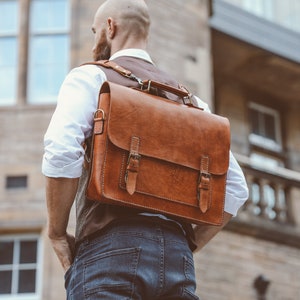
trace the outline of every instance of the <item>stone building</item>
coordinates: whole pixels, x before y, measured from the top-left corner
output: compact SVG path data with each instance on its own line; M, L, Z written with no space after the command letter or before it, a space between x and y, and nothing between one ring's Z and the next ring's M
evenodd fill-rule
M299 45L299 27L286 27L276 19L265 20L264 16L250 10L245 1L172 0L147 0L152 17L152 22L149 50L155 63L163 69L171 73L209 104L214 111L230 118L232 131L232 149L245 171L251 193L250 199L239 215L202 251L196 255L196 271L199 284L198 293L202 299L216 300L257 299L258 285L267 288L267 299L292 300L300 298L299 277L300 259L300 220L296 213L300 211L299 193L300 177L299 94L300 58L293 49ZM60 85L68 70L90 60L93 41L91 24L96 8L104 1L100 0L0 0L0 176L0 299L11 299L50 300L64 299L63 272L48 242L46 230L46 212L44 190L44 179L41 173L42 140L55 106L56 97ZM70 229L74 228L74 219L72 215Z

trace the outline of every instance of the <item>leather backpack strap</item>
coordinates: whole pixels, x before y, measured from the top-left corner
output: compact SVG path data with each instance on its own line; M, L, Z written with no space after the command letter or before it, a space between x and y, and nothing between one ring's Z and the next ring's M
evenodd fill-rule
M96 65L103 67L112 69L121 75L127 78L132 80L137 81L140 86L141 90L149 93L153 93L153 90L160 90L168 92L178 96L183 99L183 104L200 109L194 96L184 87L182 85L178 88L156 81L150 80L143 80L136 76L129 70L124 68L111 60L100 60L98 61L86 63L82 65L85 65L91 64Z
M143 81L139 78L137 77L130 71L115 63L114 61L110 60L100 60L98 61L85 63L85 64L82 65L87 65L91 64L101 66L103 67L112 69L121 75L127 78L134 80L138 82L140 86L143 86Z
M106 68L110 68L114 70L120 74L126 77L129 77L132 73L132 72L115 63L114 61L110 60L100 60L95 62L89 63L85 63L88 64L93 64L101 66Z

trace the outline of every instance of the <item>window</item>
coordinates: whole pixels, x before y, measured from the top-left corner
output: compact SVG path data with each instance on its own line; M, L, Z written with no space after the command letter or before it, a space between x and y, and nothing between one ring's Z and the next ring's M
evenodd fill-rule
M0 0L0 9L1 13L0 24L0 106L9 105L14 105L18 103L41 104L55 103L59 88L69 68L69 44L70 12L68 0ZM20 22L23 26L18 26Z
M0 24L0 105L10 105L14 104L16 99L17 85L17 53L18 31L18 2L15 0L9 0L5 1L0 1L0 9L1 13Z
M28 93L28 99L29 103L52 103L56 101L56 97L60 86L68 70L69 65L68 60L69 41L68 32L69 25L68 4L66 0L31 0L30 19L29 68Z
M40 253L40 244L39 237L35 235L27 235L23 236L0 236L0 282L0 299L28 299L32 300L39 299L40 288L39 286L41 274L40 266L41 264Z
M224 0L229 3L237 6L253 14L266 19L270 21L298 32L300 31L300 20L299 16L300 8L300 0L287 0L283 1L279 0Z
M280 168L284 168L284 162L281 151L282 150L280 116L277 110L255 103L250 103L249 107L250 123L251 132L249 138L251 144L256 147L251 147L250 159L253 170L257 170L256 175L251 175L248 183L250 193L249 212L264 219L272 220L277 222L288 223L288 217L287 190L285 185L276 177L270 179L267 175L280 172Z
M250 113L251 133L249 137L251 143L257 146L273 151L277 152L281 151L282 147L281 142L281 130L279 113L275 110L255 103L250 103Z
M274 8L274 4L272 1L274 0L263 0L265 1L257 0L244 0L243 3L244 8L249 11L253 12L255 14L260 16L264 16L268 18L271 18L273 13Z
M9 189L23 188L27 188L27 177L26 175L24 176L7 176L6 179L6 188Z

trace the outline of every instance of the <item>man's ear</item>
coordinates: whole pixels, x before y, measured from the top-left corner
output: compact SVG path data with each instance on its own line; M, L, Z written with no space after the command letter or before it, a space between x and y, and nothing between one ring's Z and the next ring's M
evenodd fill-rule
M109 17L107 20L107 28L108 36L111 40L112 39L115 37L116 31L116 24L113 18Z

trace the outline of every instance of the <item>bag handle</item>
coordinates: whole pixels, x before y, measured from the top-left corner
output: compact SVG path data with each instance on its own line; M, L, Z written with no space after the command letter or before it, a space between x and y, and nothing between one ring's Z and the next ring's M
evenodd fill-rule
M169 85L163 84L163 83L151 80L144 80L146 81L142 81L143 85L142 89L145 91L150 92L151 88L155 88L163 90L176 95L183 98L185 97L189 97L190 93L186 90L176 88Z
M182 98L184 104L188 106L193 106L191 107L199 108L198 106L194 104L192 100L193 96L193 95L186 90L182 85L180 89L179 89L163 83L151 80L143 80L142 83L141 89L146 92L150 93L151 90L156 89L162 90L173 94L181 98Z
M194 96L184 87L180 85L180 88L176 88L172 86L159 82L151 80L143 80L134 75L131 71L124 68L111 60L100 60L98 61L85 63L84 65L91 64L113 69L115 71L121 75L132 80L137 81L140 86L141 90L150 93L151 90L155 89L159 89L173 94L183 99L183 103L188 106L193 106L191 107L200 108L194 104L198 102L194 99L195 103L193 101Z

